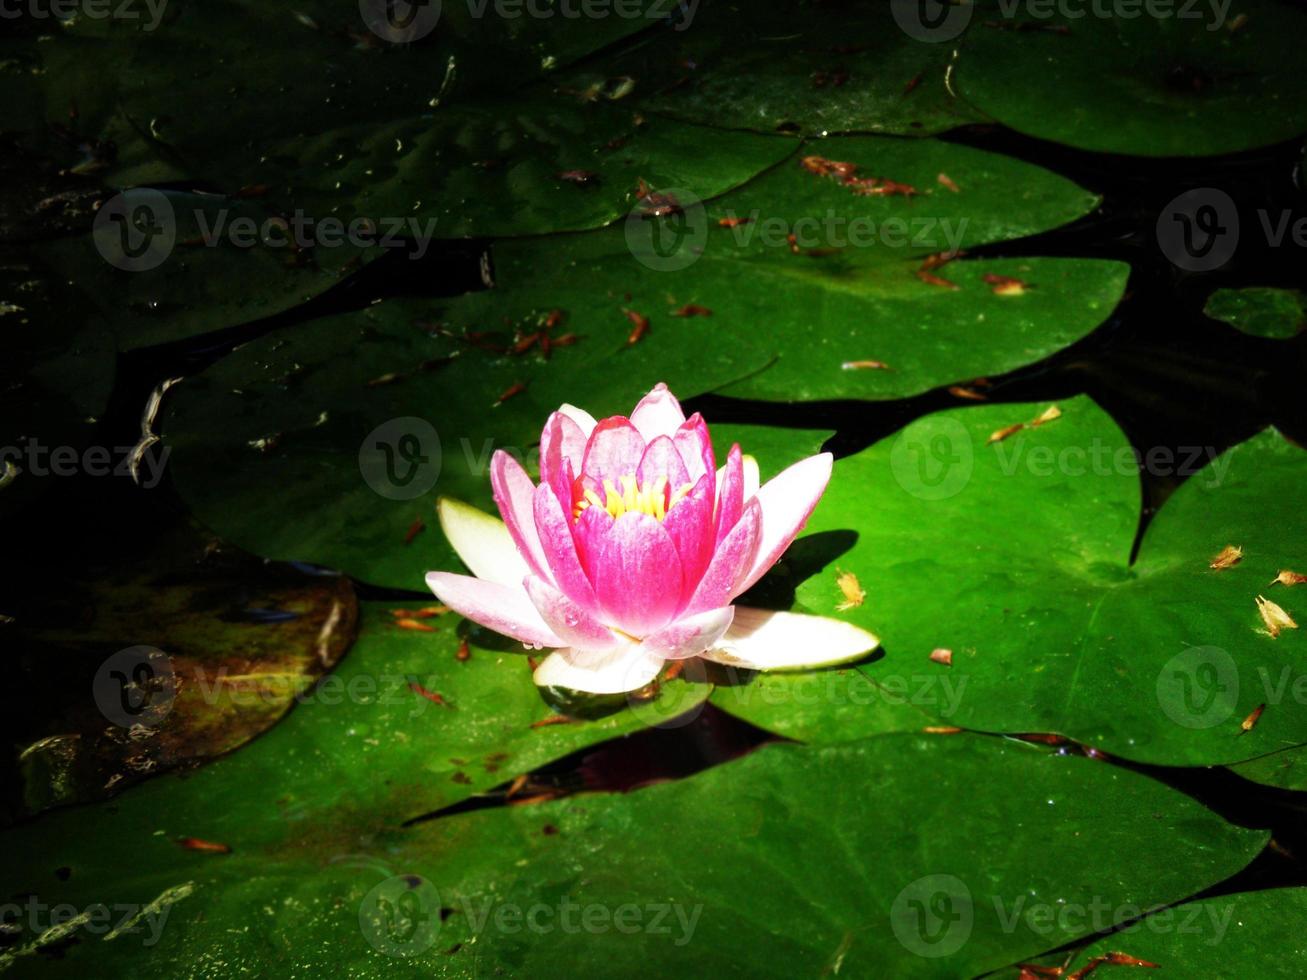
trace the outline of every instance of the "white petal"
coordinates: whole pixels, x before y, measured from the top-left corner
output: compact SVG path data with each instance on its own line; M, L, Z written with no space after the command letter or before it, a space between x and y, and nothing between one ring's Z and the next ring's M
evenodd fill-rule
M530 569L518 550L507 527L502 520L452 498L440 498L436 506L442 531L466 566L479 578L520 589L523 581Z
M751 455L744 454L742 458L743 470L744 501L746 502L756 495L760 486L760 471L757 459Z
M830 666L858 659L876 648L880 642L874 635L849 623L826 617L737 607L731 627L715 647L700 656L720 663L760 670L788 670Z
M565 402L558 410L562 414L572 419L580 428L587 440L597 425L597 421L589 412Z
M648 652L637 643L627 643L609 652L599 653L569 648L554 651L536 668L533 680L539 686L556 686L593 694L618 694L640 689L655 679L663 664L662 658Z

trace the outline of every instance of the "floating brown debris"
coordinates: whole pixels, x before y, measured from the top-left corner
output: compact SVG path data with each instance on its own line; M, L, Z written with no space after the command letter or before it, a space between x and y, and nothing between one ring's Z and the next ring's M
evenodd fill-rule
M405 545L411 544L416 538L426 527L425 521L421 518L417 518L412 523L406 532L404 541Z
M639 342L648 332L650 325L649 317L632 310L623 308L622 312L632 324L633 328L627 339L627 345L632 346Z
M410 618L400 618L395 620L395 626L400 629L411 631L426 632L437 632L436 628L424 622Z
M961 733L964 729L954 726L928 726L922 729L923 733L934 734L950 735Z
M529 727L533 729L569 724L573 723L574 719L561 715L553 715L532 723Z
M574 184L579 187L588 187L597 184L600 179L599 174L589 170L575 169L560 172L554 175L557 179Z
M978 401L987 401L987 396L970 388L963 386L950 386L947 391L955 397L967 400Z
M1307 582L1307 576L1290 570L1281 570L1275 579L1270 584L1282 584L1286 586L1291 586Z
M857 370L892 370L889 365L884 362L875 360L856 360L852 361L842 362L841 369L846 371Z
M181 837L176 840L177 844L189 850L219 854L228 854L232 852L231 846L224 843L210 841L192 837Z
M727 216L719 219L717 223L719 227L726 228L732 228L751 223L754 219L750 217Z
M1224 570L1232 567L1240 562L1243 556L1242 546L1227 545L1209 561L1209 568L1216 570Z
M916 278L927 284L956 291L959 289L956 283L938 276L924 268L920 268L915 271Z
M442 707L453 708L453 705L449 704L442 695L437 692L429 690L419 683L410 681L408 685L409 689L420 696Z
M952 666L953 650L945 648L935 648L928 657L932 661L947 666Z
M942 172L937 177L937 182L942 186L954 193L959 193L961 188L946 174Z
M456 652L456 660L460 662L467 662L470 658L470 650L468 640L462 637Z
M695 304L687 304L670 313L672 316L685 318L698 316L709 317L713 316L713 311L709 308Z
M495 405L500 405L526 390L526 383L519 382L512 385L501 394L495 401Z

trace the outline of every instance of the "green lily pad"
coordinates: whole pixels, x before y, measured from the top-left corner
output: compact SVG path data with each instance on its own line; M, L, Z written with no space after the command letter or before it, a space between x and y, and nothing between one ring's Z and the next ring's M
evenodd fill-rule
M112 941L85 920L74 923L59 958L33 955L56 938L27 924L6 956L36 976L60 976L94 962L97 976L177 971L204 962L276 976L332 969L370 978L408 965L426 975L550 974L561 961L582 976L628 969L665 975L748 958L776 976L837 967L845 974L952 978L992 970L1086 934L1086 924L1057 910L1151 908L1179 900L1239 869L1259 851L1267 835L1232 827L1185 796L1126 770L979 737L887 736L828 749L775 745L688 779L623 795L577 797L556 803L472 813L365 837L338 806L318 820L300 819L298 836L278 843L259 840L271 792L227 764L258 754L266 740L184 782L157 780L123 797L115 808L56 814L7 834L6 894L33 894L39 906L141 903L150 911ZM281 765L284 799L270 812L297 816L302 781L318 782L312 766ZM170 836L228 830L229 856L178 849ZM690 813L712 844L698 850L656 845L685 824ZM379 752L343 774L388 794L378 770L389 753ZM97 844L104 834L136 842L130 853ZM339 758L340 740L316 743L317 759ZM1051 927L1024 914L1035 905L1053 913ZM849 859L875 851L876 862ZM83 831L95 819L95 840Z
M747 328L714 328L712 345L701 343L704 329L697 318L662 318L637 345L627 343L634 327L622 309L653 309L665 302L660 284L649 279L631 300L593 290L591 282L571 278L536 288L473 293L447 302L387 301L357 313L323 319L251 342L173 391L163 430L177 487L200 519L228 540L268 557L309 561L341 569L368 582L423 592L426 571L460 566L435 526L436 496L454 496L493 512L488 471L494 450L505 448L531 464L544 422L563 402L578 404L599 416L627 413L654 384L664 380L682 399L708 391L765 366L770 355L749 342ZM544 357L539 344L514 355L515 337L540 332L554 309L563 321L548 332L561 343L570 333L576 340Z
M1263 891L1223 895L1162 910L1078 952L1067 967L1074 971L1094 958L1118 951L1154 964L1167 975L1224 978L1251 976L1292 978L1307 970L1307 948L1297 927L1307 913L1307 888L1278 888ZM1103 966L1104 973L1122 972Z
M1140 493L1135 454L1109 417L1084 396L1061 403L1062 417L1031 427L1045 405L990 405L932 415L836 466L831 486L807 528L811 533L857 530L857 543L837 563L858 577L868 599L841 614L833 569L828 567L797 588L797 599L808 612L844 616L881 637L885 657L862 668L872 679L950 677L962 693L948 722L965 728L998 732L1052 732L1133 760L1172 765L1207 765L1237 762L1307 740L1307 717L1293 704L1294 681L1301 672L1303 635L1288 627L1273 639L1258 612L1262 594L1300 620L1307 612L1298 593L1271 583L1281 569L1306 568L1295 489L1307 475L1307 455L1270 431L1214 459L1155 451L1143 461L1160 475L1193 472L1149 525L1134 565L1128 563L1139 515ZM1229 545L1242 548L1242 560L1222 570L1208 567ZM1242 732L1241 721L1263 702L1271 703L1252 731ZM952 651L951 667L929 658L936 648Z
M66 579L43 578L37 591L26 580L8 581L4 590L5 612L14 619L5 629L20 698L5 711L15 724L21 781L16 811L25 815L56 805L105 798L146 777L228 752L275 724L319 677L337 662L353 640L357 606L348 579L317 576L223 550L218 542L190 531L165 536L159 546L107 568L75 561Z
M1296 746L1240 763L1231 767L1235 773L1254 782L1283 789L1298 791L1307 790L1307 746Z
M858 7L812 2L797 4L783 0L754 0L747 5L705 0L695 6L684 28L634 39L610 57L588 62L556 80L560 89L582 94L612 91L625 78L635 81L631 97L639 106L668 116L726 128L822 135L844 132L880 132L901 135L929 135L986 118L949 91L945 79L952 53L950 46L923 44L899 26L888 3Z
M95 231L38 245L35 252L64 279L84 290L115 330L120 349L129 350L190 337L264 318L290 309L315 297L392 246L418 255L430 243L406 242L401 236L407 229L291 219L269 213L255 203L217 196L134 189L108 199L95 217Z
M96 424L108 401L116 370L114 335L81 294L63 287L51 272L27 256L0 249L0 332L5 352L0 367L0 512L12 513L49 487L52 450L80 458L87 448L94 445Z
M1113 17L1080 9L1060 13L1055 6L1012 4L997 0L974 4L973 23L962 40L954 80L958 93L982 112L1023 133L1093 151L1148 156L1198 156L1234 153L1290 139L1307 130L1307 82L1296 66L1297 40L1307 28L1307 16L1293 5L1264 0L1240 0L1227 4L1168 4L1162 17L1137 8Z
M1289 339L1300 333L1307 325L1307 295L1300 291L1267 287L1250 287L1239 289L1222 289L1214 291L1205 304L1204 311L1210 317L1227 322L1249 335L1271 339Z
M66 44L110 82L117 99L77 122L85 138L114 142L116 154L98 169L112 185L180 174L229 194L256 189L280 210L315 221L418 222L421 237L522 234L599 226L626 213L638 180L700 185L705 196L737 185L791 151L792 141L743 133L722 133L660 118L647 119L616 103L584 104L570 97L521 99L521 84L657 22L646 14L656 3L624 4L608 16L481 16L457 4L414 4L415 27L432 29L413 44L392 44L367 26L372 0L363 4L311 3L292 10L242 2L184 3L155 31L126 27L105 37L85 36L91 28L79 27L52 42L54 53L43 58L45 73L60 63ZM45 97L47 117L59 119L71 86L50 84ZM152 158L161 166L153 173L143 161Z
M611 223L631 211L640 180L661 187L693 187L702 198L724 193L786 157L794 149L792 140L749 133L722 132L671 120L640 116L629 108L599 104L580 105L563 99L525 101L518 100L447 106L390 122L364 121L352 127L290 137L269 147L263 158L224 161L225 172L239 174L244 182L268 183L275 199L313 214L346 214L386 222L399 218L416 223L424 236L445 238L532 234L593 228Z

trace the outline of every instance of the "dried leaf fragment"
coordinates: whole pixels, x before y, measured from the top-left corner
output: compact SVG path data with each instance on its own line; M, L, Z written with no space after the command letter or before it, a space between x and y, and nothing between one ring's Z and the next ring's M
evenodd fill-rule
M709 317L713 315L713 311L706 307L695 304L687 304L670 313L672 316L685 318L698 316Z
M1243 554L1241 546L1227 545L1216 555L1210 561L1209 568L1216 570L1224 570L1232 567L1241 561Z
M1240 733L1246 733L1252 730L1256 725L1266 707L1266 703L1261 703L1241 722L1240 729Z
M639 342L649 330L650 322L648 317L629 309L623 308L622 312L632 324L633 328L627 339L627 345L631 346Z
M404 541L405 545L410 545L422 531L425 530L426 525L422 518L415 519L406 532Z
M862 589L855 573L848 571L838 571L836 582L845 600L836 606L836 611L846 611L852 608L862 605L866 597L866 591Z
M1281 570L1278 574L1276 579L1270 584L1282 584L1286 586L1291 586L1307 582L1307 576L1290 570Z
M495 405L499 405L503 403L526 390L526 383L519 382L514 384L504 391L496 400Z
M1037 427L1060 418L1063 413L1059 406L1053 404L1028 424L1032 427Z
M428 624L412 618L401 618L395 620L395 626L400 629L411 631L426 632L436 632L436 629Z
M846 371L855 370L891 370L888 364L880 361L872 360L856 360L842 363L841 368Z
M1001 296L1023 296L1029 286L1024 281L1014 277L1004 276L992 273L987 273L982 276L982 281L990 285L994 295Z
M177 838L176 843L189 850L220 854L229 854L232 850L230 845L223 843L210 841L192 837Z
M563 715L553 715L532 723L529 727L535 729L552 726L572 723L573 719Z
M1022 430L1026 427L1025 423L1018 423L1001 428L991 433L986 442L987 445L1002 441Z
M1264 622L1271 637L1276 638L1283 629L1297 629L1298 625L1286 611L1277 604L1259 595L1256 599L1258 610Z
M945 648L935 648L928 657L932 661L947 666L952 666L953 650Z
M961 188L946 174L942 172L937 177L938 183L954 193L959 193Z

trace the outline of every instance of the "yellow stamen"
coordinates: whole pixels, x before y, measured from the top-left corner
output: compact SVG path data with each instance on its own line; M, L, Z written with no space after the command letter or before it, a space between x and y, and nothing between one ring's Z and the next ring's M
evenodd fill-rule
M617 518L628 512L644 513L661 522L674 505L690 493L694 485L689 482L680 487L667 499L668 478L664 475L657 476L651 484L641 487L635 475L629 474L617 478L621 486L620 491L611 479L606 479L603 484L604 499L596 491L587 489L574 508L573 514L576 519L589 507L596 506Z

